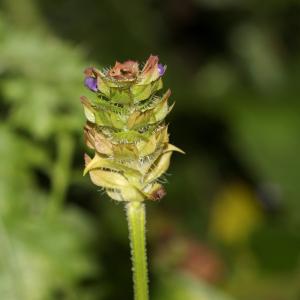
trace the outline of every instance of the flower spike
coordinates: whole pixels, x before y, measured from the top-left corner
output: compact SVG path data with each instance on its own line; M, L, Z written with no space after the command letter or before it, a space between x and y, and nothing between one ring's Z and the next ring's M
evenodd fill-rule
M169 167L171 155L175 151L182 151L169 143L169 137L164 120L172 107L167 103L171 93L169 89L161 96L159 92L162 88L162 77L167 67L160 64L158 56L150 55L142 70L137 62L131 60L121 63L117 61L113 67L102 72L94 68L86 68L85 73L85 84L87 88L96 93L94 98L81 97L87 122L84 131L86 145L94 151L94 157L85 156L86 167L83 174L89 173L91 179L94 184L104 189L111 198L117 201L131 201L160 200L166 193L159 179Z

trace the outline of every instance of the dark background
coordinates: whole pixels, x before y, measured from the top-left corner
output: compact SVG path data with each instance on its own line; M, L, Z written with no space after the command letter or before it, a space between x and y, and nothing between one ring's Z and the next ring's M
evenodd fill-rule
M300 126L300 2L295 0L279 1L211 0L121 1L115 0L89 1L29 0L1 0L0 5L0 228L0 298L4 300L21 300L68 299L93 300L132 299L131 268L127 227L123 206L110 200L92 185L88 177L82 177L84 145L82 135L84 119L79 97L87 93L83 86L83 70L89 66L112 66L116 60L133 59L143 63L150 54L159 55L160 61L168 66L163 85L173 91L171 99L177 103L168 120L172 143L185 150L187 155L175 154L165 179L168 195L158 203L147 203L147 230L151 300L230 300L300 300L300 234L299 136Z

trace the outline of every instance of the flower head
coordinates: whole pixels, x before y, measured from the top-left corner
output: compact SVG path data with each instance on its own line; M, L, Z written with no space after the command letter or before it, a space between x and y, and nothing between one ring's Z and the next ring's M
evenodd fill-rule
M91 100L83 96L81 100L87 121L84 131L85 143L94 153L93 157L85 156L85 167L84 174L89 173L92 181L95 185L102 187L111 198L118 201L130 201L159 200L165 196L166 192L159 179L169 167L171 156L174 151L183 152L169 143L168 127L163 121L172 108L168 101L171 93L169 89L164 94L158 93L163 87L162 80L166 67L160 63L157 56L150 55L143 68L139 68L138 62L130 60L121 63L117 61L112 68L101 71L94 68L85 69L85 84L90 90L97 92L95 99Z

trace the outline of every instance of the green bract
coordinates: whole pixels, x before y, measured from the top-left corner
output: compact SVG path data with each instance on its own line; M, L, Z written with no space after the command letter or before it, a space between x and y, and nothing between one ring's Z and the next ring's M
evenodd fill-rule
M166 68L158 63L158 57L151 55L141 71L137 62L129 61L122 63L117 62L113 68L105 71L100 71L94 68L88 68L85 72L86 76L85 84L95 95L90 101L86 96L81 97L87 122L84 129L85 142L94 152L94 157L92 158L85 154L85 167L84 174L89 173L92 181L96 185L102 187L112 199L119 201L143 201L147 199L154 200L161 199L165 194L165 190L158 180L169 167L170 159L173 151L183 152L180 149L170 144L167 127L164 123L165 118L172 108L168 103L171 92L168 90L160 96L158 92L162 89L162 76Z

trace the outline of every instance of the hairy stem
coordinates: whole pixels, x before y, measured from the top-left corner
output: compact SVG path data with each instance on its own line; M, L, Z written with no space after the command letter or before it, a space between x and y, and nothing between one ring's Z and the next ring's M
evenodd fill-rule
M134 294L134 300L149 300L148 285L148 279L147 260L146 249L145 226L146 221L145 218L145 204L138 202L129 202L126 206L127 217L129 230L129 234L131 247L131 251L133 270Z

